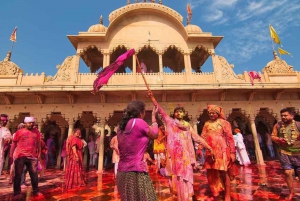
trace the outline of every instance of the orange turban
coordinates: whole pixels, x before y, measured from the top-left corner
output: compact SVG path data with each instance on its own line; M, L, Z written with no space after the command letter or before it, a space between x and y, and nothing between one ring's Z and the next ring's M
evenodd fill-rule
M212 112L211 111L215 112L220 116L218 117L225 120L225 117L222 107L215 105L208 105L207 108L208 112Z
M241 133L241 130L239 128L235 128L234 131L234 132L239 133Z

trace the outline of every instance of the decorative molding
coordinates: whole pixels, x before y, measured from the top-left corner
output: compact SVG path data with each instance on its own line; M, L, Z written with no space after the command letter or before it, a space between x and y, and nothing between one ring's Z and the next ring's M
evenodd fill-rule
M55 76L54 77L50 76L47 77L45 81L46 82L54 81L61 82L70 82L71 80L71 73L73 69L72 62L74 57L75 59L76 57L76 55L72 56L68 56L61 65L57 65L57 67L56 67L58 70Z
M11 52L8 52L6 58L2 61L0 61L0 75L16 75L20 73L23 73L23 70L16 65L15 63L10 60L11 54Z
M136 50L136 54L137 54L144 49L149 49L153 50L156 54L161 54L161 51L160 51L155 47L151 45L147 44L148 45L143 45L139 46Z
M119 17L126 13L130 12L134 10L143 9L155 9L153 10L164 12L164 13L169 15L176 19L176 20L182 24L183 20L183 18L179 13L172 9L166 6L160 4L152 3L138 3L136 4L129 4L114 11L110 13L109 18L109 22L111 23Z
M163 48L162 53L165 53L169 48L179 50L177 51L183 54L184 54L185 50L184 52L183 48L179 47L178 44L176 45L167 45Z
M267 66L262 70L265 70L265 72L270 73L290 73L294 72L294 71L293 67L287 64L286 61L283 60L278 57L275 57L275 59L267 64Z
M38 104L44 104L45 96L42 95L38 93L33 94L35 95L36 99Z
M219 68L221 72L220 71L222 79L223 80L230 81L237 80L241 81L245 81L245 80L235 74L233 70L234 66L233 64L229 64L225 58L221 56L216 55L217 59L219 60L220 64Z

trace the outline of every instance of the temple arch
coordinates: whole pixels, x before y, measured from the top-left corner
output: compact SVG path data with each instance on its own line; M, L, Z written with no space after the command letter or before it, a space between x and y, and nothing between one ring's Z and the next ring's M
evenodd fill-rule
M201 45L197 45L192 51L190 55L190 59L191 65L192 70L196 72L197 73L202 73L202 69L201 68L206 61L209 57L211 54L206 47L205 47Z
M103 69L103 61L104 59L103 54L100 48L99 48L94 45L90 45L86 47L80 52L80 55L82 59L89 68L91 73L94 73L102 67Z
M170 70L175 73L179 73L185 71L184 58L184 56L178 47L174 46L169 46L165 51L162 56L162 64L163 62L164 72L166 68L167 69Z
M155 73L159 72L159 59L158 55L153 47L149 46L143 46L139 51L137 55L137 59L138 58L140 63L143 62L147 67L147 73Z
M112 52L110 56L110 63L112 63L121 55L128 51L126 47L124 45L120 45L116 47L114 47ZM124 63L116 72L117 73L131 73L133 70L133 64L132 59L127 59Z

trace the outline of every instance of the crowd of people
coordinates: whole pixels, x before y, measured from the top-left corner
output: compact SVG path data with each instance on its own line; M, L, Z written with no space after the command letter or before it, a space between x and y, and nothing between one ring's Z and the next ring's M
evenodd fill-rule
M233 128L225 118L222 108L216 105L207 105L209 119L204 125L200 136L195 132L190 124L184 120L185 111L184 107L175 107L172 117L167 114L156 100L151 92L148 92L154 106L152 113L152 123L150 127L145 121L145 104L140 101L133 101L129 103L119 124L117 132L112 132L110 137L105 129L104 158L104 167L110 168L110 164L114 164L114 173L119 193L122 201L158 200L149 173L148 163L152 164L154 172L168 178L170 192L175 199L182 201L193 200L194 186L193 173L198 167L205 168L209 186L213 196L218 197L220 192L224 190L224 200L230 200L230 184L238 173L237 165L249 166L255 157L255 151L253 135L242 135L240 128ZM54 167L56 148L53 134L45 143L44 134L40 133L33 117L25 117L24 122L19 125L17 130L13 135L6 127L8 120L8 116L2 113L0 132L0 172L1 172L7 147L10 143L9 155L10 161L10 181L13 185L14 200L22 200L21 186L26 184L26 172L30 175L33 196L44 196L39 192L38 180L44 176L47 165ZM279 154L279 158L290 193L287 199L291 200L295 194L293 183L293 174L300 175L300 123L294 120L293 110L285 107L281 112L281 121L275 124L272 133L265 133L264 138L258 133L258 140L261 149L266 148L272 160ZM83 150L86 145L89 157L88 166L97 168L99 157L100 135L95 139L91 135L87 144L82 138L81 130L75 128L70 136L64 141L60 155L62 159L62 166L65 171L65 188L70 189L85 186L86 182L83 158ZM147 151L151 140L153 140L153 160ZM276 155L272 144L275 143L279 152Z

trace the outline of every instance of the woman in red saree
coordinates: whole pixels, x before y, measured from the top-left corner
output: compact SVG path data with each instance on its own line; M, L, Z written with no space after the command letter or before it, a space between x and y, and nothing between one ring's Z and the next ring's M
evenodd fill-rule
M83 161L82 154L83 144L81 139L79 138L82 132L78 129L74 131L74 135L69 137L67 141L67 155L68 153L66 172L65 176L66 182L65 180L66 189L70 189L85 186L86 182L85 181L84 174Z
M207 109L209 114L210 120L206 122L203 128L201 135L212 148L214 152L213 156L208 152L206 152L205 167L207 170L207 177L210 188L212 192L215 197L219 195L220 191L225 190L225 201L230 201L230 180L233 180L237 173L237 168L234 162L236 157L234 152L236 152L232 133L232 129L230 124L225 118L222 108L216 105L208 105Z

